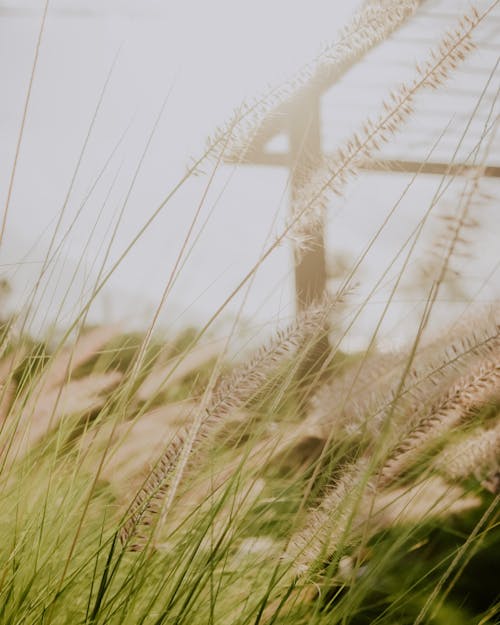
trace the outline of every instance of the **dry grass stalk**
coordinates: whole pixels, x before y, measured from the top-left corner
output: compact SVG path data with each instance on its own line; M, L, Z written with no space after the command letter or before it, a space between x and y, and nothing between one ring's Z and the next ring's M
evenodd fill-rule
M128 545L131 538L136 538L131 548L140 550L148 537L141 530L141 526L153 525L154 514L164 514L165 499L170 486L170 480L180 463L182 453L186 463L194 448L198 448L215 426L222 422L231 411L239 409L258 391L266 384L279 365L299 352L301 348L324 328L324 320L331 306L320 305L312 308L303 314L285 330L281 331L265 346L260 349L247 361L238 367L228 376L223 378L213 391L205 406L201 405L194 426L181 428L160 458L156 466L132 502L128 519L123 526L121 533L122 544Z

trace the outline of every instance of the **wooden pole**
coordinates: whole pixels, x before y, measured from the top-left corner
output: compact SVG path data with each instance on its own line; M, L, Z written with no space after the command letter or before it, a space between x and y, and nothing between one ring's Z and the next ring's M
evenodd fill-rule
M313 163L318 161L321 156L320 110L320 103L318 94L308 94L298 100L290 116L289 139L290 143L289 156L291 172L291 206L293 207ZM327 276L326 270L324 231L323 226L313 232L311 242L307 250L300 252L294 250L296 303L297 311L301 311L315 301L321 298L325 294Z
M289 119L289 166L291 170L291 211L296 204L296 200L310 171L312 165L321 158L320 97L318 93L308 92L296 100ZM296 311L301 312L316 301L322 299L326 291L327 281L324 223L311 234L312 238L305 251L294 249L294 266ZM328 328L326 324L322 334L304 357L299 375L302 380L306 380L318 370L329 352Z

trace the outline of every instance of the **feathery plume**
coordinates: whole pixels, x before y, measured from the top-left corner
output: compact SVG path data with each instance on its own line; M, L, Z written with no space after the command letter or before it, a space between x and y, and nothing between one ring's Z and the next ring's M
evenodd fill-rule
M485 320L483 316L469 318L456 329L427 344L423 344L415 355L410 348L400 352L383 354L375 353L367 356L360 364L355 363L342 375L320 389L311 404L313 418L324 428L334 428L339 436L347 435L357 437L369 435L365 443L375 440L390 415L395 441L401 434L401 430L415 425L424 414L459 377L495 353L499 346L500 332L496 321L487 315ZM407 365L409 357L413 360L404 380L401 380L401 373Z
M431 259L419 268L424 277L430 277L439 284L455 278L461 274L456 265L456 259L471 258L469 233L473 230L478 228L480 222L477 217L478 209L484 209L485 205L491 201L491 197L483 193L481 188L486 169L487 160L495 141L498 128L498 119L495 123L479 162L466 180L459 197L454 203L454 210L438 215L441 225L425 257ZM481 143L476 149L476 157Z
M484 361L471 373L463 377L444 394L431 410L420 419L416 427L411 430L401 443L399 443L382 468L380 474L380 482L384 485L392 482L410 465L416 460L423 450L453 428L459 425L470 415L471 411L480 407L500 393L500 360L498 351L492 358Z
M326 560L342 541L345 547L349 540L346 534L356 508L366 492L372 487L366 481L367 463L363 458L345 468L342 474L326 493L318 507L309 512L303 529L296 533L291 539L283 559L292 562L293 573L298 576L302 575L308 571L313 564L322 558Z
M434 463L435 468L451 480L458 480L473 476L480 480L487 478L491 474L500 471L500 422L489 428L476 428L473 432L461 437L461 440L446 446Z
M298 352L314 335L323 330L326 317L331 308L331 304L320 304L312 307L303 313L287 328L278 332L268 344L260 349L248 360L219 382L211 394L206 405L199 408L199 414L192 425L181 428L160 458L156 466L131 504L128 518L122 528L120 536L122 544L127 544L133 550L140 550L148 538L140 532L142 526L152 525L154 514L165 515L165 498L171 486L171 478L181 465L181 455L187 460L194 448L198 448L216 425L223 421L230 411L240 408L254 396L269 380L271 375L281 363ZM132 536L136 539L134 543L129 545ZM178 481L181 475L176 475Z

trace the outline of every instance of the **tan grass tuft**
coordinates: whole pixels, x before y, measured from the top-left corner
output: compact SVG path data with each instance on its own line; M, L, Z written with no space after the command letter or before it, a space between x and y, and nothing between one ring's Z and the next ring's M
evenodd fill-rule
M107 395L122 379L121 373L114 371L101 374L93 374L84 378L70 381L61 389L57 387L53 388L41 396L37 395L29 398L25 405L17 422L15 431L11 441L11 455L17 459L21 459L46 435L57 427L65 417L72 415L85 415L101 408L107 400Z
M119 326L115 325L111 326L99 326L89 330L81 334L74 345L64 349L53 357L46 370L43 374L40 383L44 391L65 383L72 372L98 354L99 350L101 349L115 337L119 334L120 330Z
M463 513L480 505L482 501L477 495L465 494L464 490L458 486L449 484L439 477L432 476L415 485L408 487L403 487L380 492L375 498L370 520L378 527L391 527L397 524L419 524L431 518L440 518Z
M191 373L198 370L220 355L224 347L225 341L217 341L201 345L197 345L190 349L187 354L182 354L171 359L166 363L159 367L155 367L148 375L142 383L137 392L137 399L144 401L150 400L156 397L168 387L180 382Z
M131 492L137 491L151 472L167 441L173 440L180 428L184 426L195 407L194 402L181 402L160 406L117 426L110 422L106 422L89 431L79 442L79 450L83 457L89 457L89 467L94 466L95 461L94 452L101 453L110 445L110 449L102 466L101 477L111 485L115 494L125 501Z
M477 428L472 432L461 436L459 441L449 444L439 455L434 464L435 468L448 478L452 480L458 480L473 476L479 479L484 479L500 470L500 422L488 428L483 427Z

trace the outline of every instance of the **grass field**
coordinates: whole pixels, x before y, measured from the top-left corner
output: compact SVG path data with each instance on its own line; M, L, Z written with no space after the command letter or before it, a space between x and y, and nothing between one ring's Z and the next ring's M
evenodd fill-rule
M408 326L406 343L393 351L379 349L378 326L362 351L345 350L356 319L371 301L378 284L361 303L355 300L358 262L345 272L337 292L311 303L295 319L276 328L260 348L232 346L240 338L235 325L222 340L212 330L228 302L223 302L211 318L172 337L157 328L157 318L176 276L176 264L155 315L143 332L126 332L119 327L87 324L88 310L128 250L112 265L103 265L88 299L71 322L36 339L30 335L30 315L57 245L55 235L25 309L3 319L0 331L0 620L1 624L272 624L375 624L492 625L500 622L500 595L498 591L500 467L500 321L498 308L468 311L437 329L430 323L441 290L460 281L451 268L471 224L484 170L477 152L474 172L463 189L431 261L425 257L424 313ZM354 180L364 158L373 156L412 116L414 99L421 89L446 89L446 79L472 50L474 30L489 14L471 10L415 69L415 79L395 90L345 146L306 173L303 193L296 200L293 215L227 299L241 294L275 249L291 239L304 253L330 199ZM350 63L370 44L365 38L385 38L402 18L390 3L368 2L349 26L329 63ZM182 187L206 162L219 164L227 150L234 154L275 99L289 95L285 88L241 109L210 141L206 151L178 184ZM403 250L404 262L380 320L380 325L392 302L433 204ZM494 140L497 121L493 116L480 141L482 147ZM192 234L190 230L179 256L179 266ZM165 199L158 212L176 192L177 186Z

